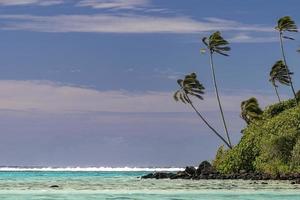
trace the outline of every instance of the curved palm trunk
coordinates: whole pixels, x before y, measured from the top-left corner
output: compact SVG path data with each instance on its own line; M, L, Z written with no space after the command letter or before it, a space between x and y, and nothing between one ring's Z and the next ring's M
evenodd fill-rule
M210 62L212 73L213 80L215 89L215 91L218 103L221 115L224 128L224 129L226 133L227 139L230 146L232 146L230 138L227 127L223 111L219 95L218 90L216 79L215 73L213 60L212 56L212 52L210 50Z
M281 100L276 86L274 86L275 91L279 101L280 104L281 102Z
M279 35L280 39L280 45L283 59L287 73L288 79L289 79L291 88L294 95L294 97L296 101L296 105L298 105L297 97L296 94L292 81L291 77L289 73L289 71L286 60L284 49L283 44L282 33L281 31Z
M209 123L201 114L195 107L192 102L188 96L187 94L187 97L189 101L189 103L194 110L201 119L215 134L225 143L228 148L232 149L232 147L230 143L229 143L216 131Z

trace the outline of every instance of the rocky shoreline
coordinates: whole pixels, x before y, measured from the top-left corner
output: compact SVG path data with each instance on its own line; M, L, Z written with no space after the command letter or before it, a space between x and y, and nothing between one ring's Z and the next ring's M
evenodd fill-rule
M176 173L164 172L158 172L150 173L141 177L143 179L189 179L193 180L208 179L224 179L222 180L231 179L254 180L287 180L291 181L291 184L300 184L300 173L290 174L281 174L273 175L257 172L248 172L244 170L242 170L238 173L228 174L227 175L221 174L214 169L211 164L207 161L203 161L199 166L198 168L191 166L186 167L184 171L180 171Z

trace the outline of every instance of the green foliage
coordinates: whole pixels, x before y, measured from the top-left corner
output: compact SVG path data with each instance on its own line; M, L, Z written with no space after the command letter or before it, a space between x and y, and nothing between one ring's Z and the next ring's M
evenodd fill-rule
M229 45L228 41L227 41L222 37L220 32L218 30L211 35L210 34L209 38L205 37L202 39L202 41L205 45L211 52L212 53L216 52L217 53L225 56L229 56L228 55L226 52L230 51L232 49L227 45Z
M289 99L291 100L281 102L267 107L263 113L263 117L266 118L274 117L275 116L279 114L284 111L289 109L295 107L295 103L294 99Z
M293 73L289 71L287 71L287 68L282 60L278 60L273 66L270 72L270 77L269 81L277 88L276 81L284 85L290 85L291 83L288 74L291 75L293 75Z
M263 113L256 98L253 97L249 99L241 102L241 118L242 118L247 122L245 123L250 124L252 121L261 119L261 114Z
M295 145L294 146L292 153L291 164L293 169L299 170L300 172L300 139L299 137Z
M257 123L250 123L244 130L242 139L232 150L222 151L219 150L214 161L214 165L218 171L225 174L230 173L237 172L241 170L253 171L257 171L274 174L283 173L300 172L300 106L295 107L295 102L293 99L270 106L263 111L261 120L254 121Z
M298 32L297 27L295 23L290 16L285 16L281 18L280 18L277 23L277 27L276 25L275 29L281 32L285 31L292 32Z
M191 73L191 74L185 76L184 80L181 79L177 80L177 82L180 87L180 89L175 92L173 96L175 101L180 101L184 103L191 103L191 101L189 97L187 96L190 95L196 97L202 100L203 100L202 94L203 96L205 87L197 80L197 76L195 73Z

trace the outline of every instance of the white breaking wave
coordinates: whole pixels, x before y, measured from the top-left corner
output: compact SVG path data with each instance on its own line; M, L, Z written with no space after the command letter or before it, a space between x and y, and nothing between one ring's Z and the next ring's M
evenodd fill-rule
M184 170L184 168L172 168L174 167L166 168L154 168L130 167L63 167L14 167L0 167L0 172L7 171L19 171L21 172L32 171L59 172L152 172L159 171L174 172Z

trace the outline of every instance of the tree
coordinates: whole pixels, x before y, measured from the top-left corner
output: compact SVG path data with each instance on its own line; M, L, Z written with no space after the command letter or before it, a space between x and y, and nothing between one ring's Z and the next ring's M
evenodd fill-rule
M204 37L202 40L209 52L210 56L210 63L212 74L213 81L216 95L221 116L224 128L227 138L227 140L231 147L231 142L227 127L223 110L221 103L219 94L218 89L216 78L214 65L213 58L213 54L216 53L220 54L224 56L229 56L226 52L230 51L230 47L226 45L230 44L225 40L224 40L219 31L217 31L208 37L210 38Z
M279 102L281 102L281 100L277 89L278 87L279 86L275 83L278 82L284 85L288 85L288 87L291 83L289 78L287 74L291 75L290 76L294 73L290 72L285 71L287 70L287 69L283 61L282 60L278 60L273 66L270 72L270 77L269 81L271 82L275 89L276 94L278 98Z
M291 18L290 16L284 16L278 20L277 25L275 28L279 33L280 45L283 61L286 69L286 73L290 83L290 86L294 95L296 102L296 104L298 104L296 96L296 94L291 77L289 73L288 74L289 70L287 63L284 48L283 43L283 39L295 40L293 39L295 38L289 37L284 35L284 32L299 32L295 23Z
M232 148L231 144L228 143L210 124L202 115L196 108L191 100L190 96L192 96L198 99L203 100L202 94L203 96L205 87L197 80L197 75L194 73L189 74L191 75L186 75L184 79L185 80L179 79L177 82L180 87L180 89L175 92L173 98L174 96L175 101L180 101L185 104L189 104L201 119L213 132L215 134L231 149Z
M249 124L254 121L252 120L257 120L261 118L261 114L263 113L262 109L259 106L259 104L256 98L254 97L253 97L249 99L241 102L241 115L240 115L242 119L244 119L247 124Z

